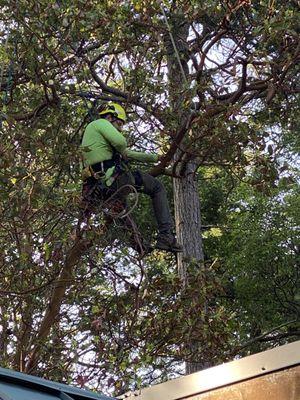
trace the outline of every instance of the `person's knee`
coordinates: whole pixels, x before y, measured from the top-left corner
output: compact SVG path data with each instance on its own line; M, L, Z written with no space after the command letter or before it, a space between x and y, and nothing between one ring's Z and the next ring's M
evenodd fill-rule
M148 179L146 183L145 185L144 183L145 192L151 196L151 197L154 196L159 193L165 192L165 189L163 184L157 179L153 177L150 178L152 179Z
M161 181L155 178L154 179L154 191L157 192L165 191L165 187L164 186L161 182Z
M130 185L134 185L135 181L134 182L134 178L131 173L122 173L116 178L115 182L117 187L120 188L123 186Z

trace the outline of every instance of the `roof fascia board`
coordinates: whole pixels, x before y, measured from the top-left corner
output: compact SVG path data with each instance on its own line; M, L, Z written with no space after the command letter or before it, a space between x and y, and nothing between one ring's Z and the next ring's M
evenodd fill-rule
M289 367L300 364L300 340L289 344L249 356L204 370L182 377L171 380L142 390L129 393L119 397L128 400L156 400L160 399L167 400L178 400L199 394L231 384Z

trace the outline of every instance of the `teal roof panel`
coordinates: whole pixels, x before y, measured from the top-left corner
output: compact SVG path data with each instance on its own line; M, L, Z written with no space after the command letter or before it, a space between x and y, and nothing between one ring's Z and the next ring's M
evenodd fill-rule
M58 393L55 395L45 392L34 389L24 387L9 383L4 383L0 382L0 398L5 395L4 400L6 400L6 396L10 400L22 400L60 400L60 394Z
M81 389L75 387L34 376L18 372L8 369L0 368L0 400L78 400L115 400L114 398L90 391Z

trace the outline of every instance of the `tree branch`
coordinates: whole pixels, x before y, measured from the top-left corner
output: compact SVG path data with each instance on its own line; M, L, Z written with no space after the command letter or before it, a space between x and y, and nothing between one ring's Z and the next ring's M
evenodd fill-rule
M274 332L275 332L282 328L295 323L299 321L295 318L294 320L283 323L260 335L244 343L236 348L233 353L237 353L246 348L254 344L254 343L267 341L276 340L276 336L273 336L269 337L268 336ZM282 338L291 336L295 335L295 333L295 332L291 333L282 333L278 335L277 336L278 338ZM297 332L296 335L300 334L300 332Z
M30 374L36 367L40 351L43 343L49 334L50 331L59 314L60 308L67 289L73 281L72 276L72 269L77 264L84 253L92 246L92 242L86 239L77 238L73 246L67 254L64 266L54 286L52 293L46 312L42 321L38 332L34 340L35 345L31 353L25 371Z
M151 169L149 173L153 176L157 176L163 173L173 158L175 153L180 145L186 134L190 128L196 118L198 123L200 119L203 125L206 120L207 120L221 113L226 109L226 105L214 105L216 106L207 107L206 111L200 117L197 111L192 110L182 123L173 139L172 143L168 151L162 160L160 164Z
M231 98L228 99L228 103L233 104L238 101L238 100L246 90L247 71L247 61L248 60L244 59L242 61L242 75L239 86L238 90L233 94Z

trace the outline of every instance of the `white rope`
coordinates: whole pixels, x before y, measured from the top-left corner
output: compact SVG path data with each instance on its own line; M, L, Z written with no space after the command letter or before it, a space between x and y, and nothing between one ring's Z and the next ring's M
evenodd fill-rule
M3 77L4 73L5 65L5 59L2 64L1 72L0 77L0 89L1 91ZM4 50L6 53L6 50L8 46L9 34L7 34L6 40L4 46Z
M160 4L161 9L164 17L165 22L167 26L169 34L174 50L178 63L180 67L181 72L185 83L187 84L188 82L184 71L176 45L171 29L170 25L167 18L165 11L162 4Z
M130 214L131 214L133 210L134 210L138 203L138 193L135 187L131 185L128 184L121 187L116 191L107 199L105 201L101 206L102 211L105 207L109 207L111 205L110 203L115 197L117 201L118 200L117 196L119 192L124 190L125 187L131 191L128 194L128 195L133 193L135 197L135 199L134 203L129 209L125 208L125 210L122 210L119 214L115 214L108 212L107 214L113 217L114 218L124 218Z

